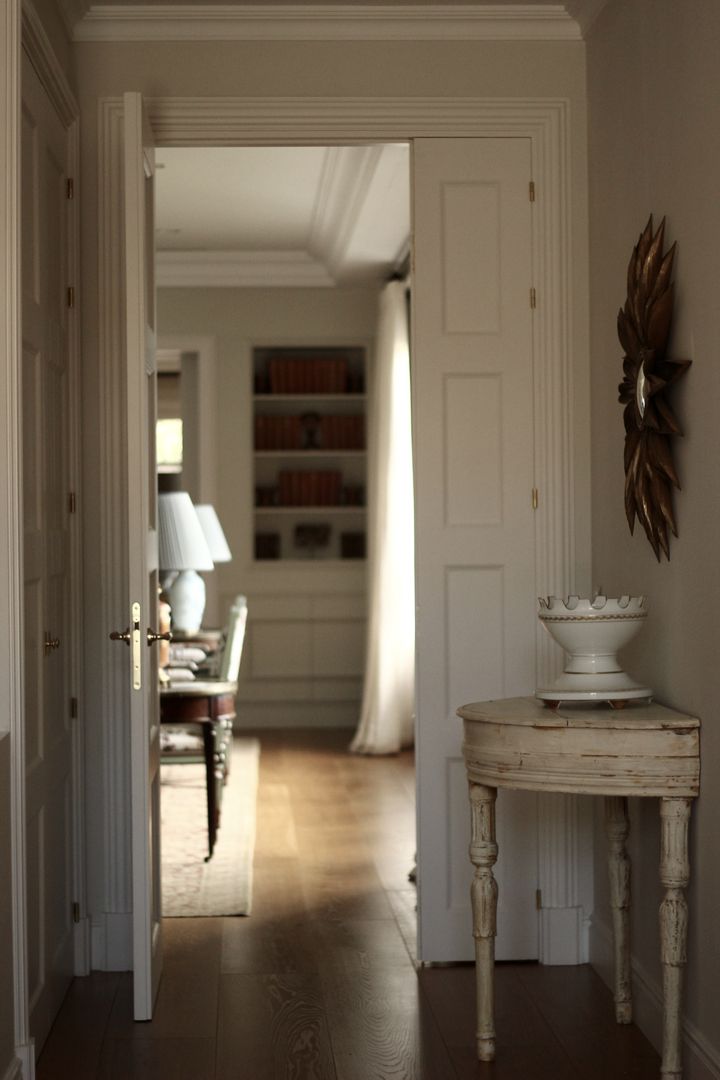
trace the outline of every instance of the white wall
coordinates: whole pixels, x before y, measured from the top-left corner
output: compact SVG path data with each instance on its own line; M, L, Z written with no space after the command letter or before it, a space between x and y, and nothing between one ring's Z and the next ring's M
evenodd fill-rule
M614 0L603 12L588 40L593 546L593 580L609 594L646 593L650 603L650 619L627 658L631 674L654 688L657 700L697 714L703 721L701 794L692 825L687 1018L720 1072L720 1041L717 1010L720 997L720 863L717 844L720 819L720 729L715 719L720 695L719 632L714 600L720 597L720 489L718 405L720 398L720 307L717 292L720 204L717 187L720 159L718 132L720 9L715 0ZM668 243L677 240L675 317L670 356L691 358L694 366L671 394L686 437L674 441L682 491L674 497L680 537L672 541L670 562L658 564L642 530L630 537L623 510L623 411L617 400L622 351L615 330L616 313L625 300L625 276L630 253L651 211L657 222L666 214ZM637 800L632 809L632 854L634 866L633 955L647 981L657 990L659 971L657 936L659 830L656 805ZM597 845L598 916L603 924L594 935L595 957L603 963L604 928L609 920L602 840ZM640 1019L656 1034L659 1019L648 995L640 995ZM691 1070L702 1069L693 1057ZM710 1074L690 1070L690 1077Z
M218 596L221 620L237 593L247 594L250 613L241 673L240 718L243 724L355 724L361 691L366 603L365 563L352 563L337 567L317 560L300 567L279 562L254 562L252 356L253 345L281 345L366 344L370 355L377 317L377 288L262 288L170 288L158 290L158 330L161 343L165 336L213 337L215 344L214 458L216 462L215 504L233 554L232 562L217 566L209 579ZM306 643L317 623L330 620L345 643L338 670L358 672L343 678L314 675L311 651ZM269 658L262 644L271 634L282 635L288 649L298 645L284 670L280 649L270 677L266 669Z

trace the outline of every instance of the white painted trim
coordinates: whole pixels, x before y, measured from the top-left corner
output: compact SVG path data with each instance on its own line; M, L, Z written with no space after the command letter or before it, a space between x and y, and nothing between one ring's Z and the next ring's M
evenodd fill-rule
M466 4L396 5L282 4L273 5L253 4L238 6L217 4L199 5L113 5L92 5L74 28L74 41L269 40L295 41L304 40L344 41L393 40L581 40L580 28L562 4L489 4L474 8Z
M118 913L105 913L92 919L90 928L92 969L106 971L127 971L132 969L133 948L132 912L120 912Z
M404 142L423 136L460 137L529 137L537 199L533 211L533 278L540 301L532 324L535 362L536 482L543 496L537 515L537 594L571 592L575 562L573 458L573 398L571 361L571 240L569 103L565 99L385 98L156 98L147 102L157 146L341 144L364 140ZM117 378L123 336L118 299L122 293L118 216L121 208L120 147L117 119L122 107L118 98L100 101L99 303L101 316L99 368L108 383ZM571 888L566 889L564 907L577 909L577 864L588 859L591 848L575 834L574 811L558 822L540 820L540 879L549 880L570 861ZM118 395L101 390L104 407L104 488L107 500L100 556L104 566L114 565L109 553L122 519L111 515L123 483L118 464L123 458L116 439ZM113 840L118 845L112 855L126 869L129 858L127 793L121 790L129 736L122 722L115 722L106 740L105 776L117 794L113 806ZM538 634L538 677L556 661L546 653L545 636ZM121 700L105 682L108 708L103 711L101 723L107 725ZM109 753L114 746L121 756Z
M588 933L589 925L582 907L544 908L540 911L539 956L540 963L558 966L567 965L576 965L586 963L588 958Z
M22 0L22 45L39 77L40 81L54 105L64 126L68 128L79 118L79 108L62 68L57 59L39 16L31 0Z
M23 1075L22 1068L22 1062L18 1057L14 1057L7 1068L3 1076L2 1080L22 1080Z
M197 466L198 483L195 491L191 492L196 502L216 505L217 461L216 428L216 341L215 337L180 334L170 335L159 333L157 351L177 353L179 362L178 370L182 371L183 355L191 354L197 357L199 377L198 391L199 399L200 429ZM209 625L219 624L224 616L218 607L218 574L212 573L206 576L206 609Z
M81 300L80 283L80 239L79 186L80 164L79 139L79 106L31 0L22 0L22 46L39 79L41 84L67 132L67 172L74 182L74 199L68 202L67 262L68 282L75 287L76 304L69 322L68 373L69 489L75 493L79 512L70 517L71 611L70 674L72 695L78 701L78 716L72 724L73 898L85 912L87 899L86 879L85 818L85 748L83 715L83 685L82 608L83 586L81 521L82 505L81 479L82 473L82 446L80 432L80 411L81 389L79 313ZM79 947L79 937L75 934L75 974L87 974L90 954Z
M308 243L309 250L324 254L330 272L336 281L342 268L348 245L368 196L373 178L376 172L383 153L382 145L354 147L331 147L327 149L317 196L317 200Z
M74 975L83 976L90 974L91 968L91 923L89 917L85 916L80 918L79 922L74 925L73 949L74 953Z
M634 956L631 961L633 1006L633 1021L643 1032L660 1054L662 1045L662 986ZM683 1080L720 1080L720 1046L713 1046L710 1042L692 1022L683 1018ZM590 933L590 963L611 990L613 985L613 953L612 930L597 915L593 915ZM658 935L658 954L660 946Z
M70 544L69 554L72 587L70 593L72 639L71 644L71 692L77 703L77 715L72 721L73 771L72 775L74 900L79 906L82 918L87 911L87 864L85 803L86 769L84 669L85 648L83 611L84 583L82 533L82 516L84 512L82 484L83 452L81 429L82 373L81 366L80 317L82 294L80 287L80 170L79 121L77 117L68 127L68 174L74 181L74 198L69 204L68 241L68 266L69 280L75 286L76 302L69 325L69 380L68 395L69 423L69 488L76 496L76 511L69 520ZM75 932L75 975L83 975L89 973L89 950L80 948L81 937Z
M332 287L336 284L323 264L304 251L185 251L165 250L156 252L156 280L158 287Z
M577 23L584 39L587 35L587 33L592 26L602 10L607 4L608 0L566 0L565 7L568 13Z
M98 457L100 484L99 577L104 586L93 602L93 625L87 628L96 635L92 652L98 677L93 682L100 692L87 702L99 722L101 759L95 765L102 770L103 811L102 878L105 907L104 920L110 928L131 909L130 828L129 756L130 752L129 691L126 672L116 652L118 646L109 640L109 630L125 628L127 583L123 568L127 566L124 494L126 485L124 468L125 448L122 380L125 340L122 300L124 293L123 275L122 100L100 100L98 120L98 255L99 325L98 406L101 412ZM115 943L112 931L103 937L102 963L96 963L96 936L93 928L93 965L108 970L106 956L114 953ZM126 969L132 965L130 949Z
M32 1074L33 1056L29 1033L27 975L25 799L23 643L21 457L22 453L20 361L21 355L21 224L20 201L21 20L18 0L0 0L0 203L0 338L3 346L0 373L0 503L6 510L0 517L0 611L4 614L0 631L0 681L4 691L0 698L0 730L10 733L11 895L13 938L13 1014L15 1048L26 1078Z
M182 364L182 354L197 354L200 365L200 379L202 440L199 450L199 490L196 497L197 502L216 504L217 458L215 434L216 384L216 339L210 336L183 334L165 334L159 332L157 350L178 352Z
M541 170L535 181L559 182L561 188L553 194L552 215L560 214L558 225L560 241L555 258L560 260L569 250L569 104L566 99L446 97L371 97L329 98L325 97L185 98L146 98L157 146L314 145L369 141L405 142L417 137L522 136L550 144L534 165ZM103 99L109 104L120 99ZM557 333L565 333L561 323Z
M538 867L541 908L539 915L539 958L541 963L554 965L586 963L588 958L588 914L582 902L589 903L592 895L592 866L587 854L592 850L592 815L576 796L556 793L545 793L538 801Z
M24 1080L35 1080L35 1046L34 1039L30 1038L27 1042L20 1045L16 1045L15 1050L16 1060L19 1064L19 1071L17 1074Z

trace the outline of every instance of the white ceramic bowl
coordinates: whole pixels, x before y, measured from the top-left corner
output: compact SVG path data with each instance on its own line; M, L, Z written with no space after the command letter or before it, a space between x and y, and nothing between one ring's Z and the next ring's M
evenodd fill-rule
M624 672L616 654L636 635L648 615L647 598L627 596L610 599L602 595L591 599L572 596L565 599L551 596L539 599L538 616L544 627L564 650L566 657L563 673L552 686L538 690L536 695L547 700L617 700L651 696L650 689L639 685Z

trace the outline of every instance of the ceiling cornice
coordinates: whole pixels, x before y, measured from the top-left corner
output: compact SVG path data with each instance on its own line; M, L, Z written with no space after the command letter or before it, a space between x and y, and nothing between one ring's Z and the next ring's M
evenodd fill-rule
M566 0L565 5L569 15L576 21L580 29L582 36L585 37L588 31L602 10L607 4L608 0Z
M335 41L360 40L580 40L580 26L563 4L553 4L490 4L473 7L467 4L434 5L306 5L284 4L222 5L92 5L75 27L75 41L269 40L312 40ZM575 0L578 6L583 7L603 0Z
M351 237L368 196L371 182L383 152L383 146L329 147L319 187L317 204L308 243L309 250L322 260L336 279L342 272L343 264Z
M321 262L303 251L188 251L162 250L156 252L156 278L158 287L333 287L336 283Z

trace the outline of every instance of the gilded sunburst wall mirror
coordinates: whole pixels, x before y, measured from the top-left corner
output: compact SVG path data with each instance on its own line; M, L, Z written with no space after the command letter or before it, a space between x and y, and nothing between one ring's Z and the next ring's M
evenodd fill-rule
M625 445L624 454L625 480L625 509L631 533L637 520L642 526L659 562L662 551L669 560L669 529L678 536L673 504L672 488L680 486L673 459L672 438L683 434L667 398L668 391L689 368L691 360L671 360L666 354L672 319L674 292L671 277L676 244L663 254L665 218L654 235L652 214L632 253L627 272L627 298L617 317L618 335L625 354L623 364L624 377L619 387L619 400L624 406Z

